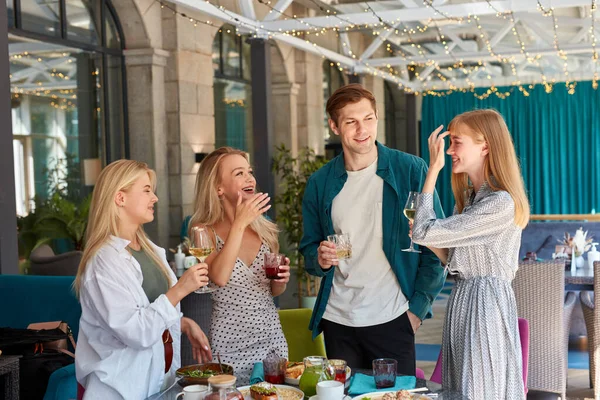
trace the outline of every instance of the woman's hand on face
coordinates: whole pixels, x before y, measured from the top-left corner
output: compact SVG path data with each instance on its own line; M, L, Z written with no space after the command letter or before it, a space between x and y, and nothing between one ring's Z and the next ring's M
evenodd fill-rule
M272 207L268 204L270 197L265 193L258 193L246 200L242 200L242 193L238 192L238 199L236 207L235 221L238 222L245 228L253 222L253 221Z
M274 279L273 282L280 284L286 284L289 282L290 276L290 259L286 257L285 257L284 261L284 265L280 265L279 268L278 279Z
M202 287L207 285L209 281L208 274L208 265L205 263L199 263L187 269L184 273L179 279L177 283L182 289L182 291L186 293L186 295Z
M445 163L445 143L444 138L451 133L447 131L440 134L441 130L442 132L443 125L441 125L428 137L428 144L430 156L430 169L437 171L440 171L444 167Z

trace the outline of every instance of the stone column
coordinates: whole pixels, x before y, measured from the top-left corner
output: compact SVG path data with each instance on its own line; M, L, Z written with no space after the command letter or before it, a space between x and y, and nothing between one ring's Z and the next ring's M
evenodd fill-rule
M294 158L297 154L298 150L298 95L300 87L297 83L274 83L272 86L272 104L274 120L274 126L275 146L279 146L283 144L290 149Z
M169 179L167 165L167 145L164 72L169 53L163 49L147 48L124 51L127 73L130 149L131 159L143 161L156 171L158 184L156 194L160 200L155 207L155 218L154 222L145 226L146 231L151 239L161 246L167 246L168 242L169 222Z
M195 180L199 165L195 160L195 153L208 153L214 150L215 140L214 97L213 85L214 75L212 64L212 42L218 28L201 25L196 26L166 10L162 15L163 39L164 47L172 54L167 61L165 77L167 128L169 195L169 247L173 247L180 243L180 234L182 223L185 217L192 214L195 195ZM197 13L190 13L194 18L206 19Z
M313 149L319 154L324 154L324 105L322 84L323 78L322 59L312 54L296 49L295 52L296 66L295 71L295 82L300 85L297 103L298 105L298 111L297 115L298 121L298 144L299 148L307 146Z
M384 83L383 79L370 75L366 75L363 80L364 82L363 84L365 88L372 92L375 97L377 104L378 126L377 135L377 139L380 143L385 144L385 102Z

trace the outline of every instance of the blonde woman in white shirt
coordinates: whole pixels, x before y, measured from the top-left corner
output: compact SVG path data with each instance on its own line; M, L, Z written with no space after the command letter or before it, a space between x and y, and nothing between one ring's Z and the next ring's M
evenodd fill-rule
M212 356L206 336L195 322L180 313L179 302L190 293L208 283L207 264L198 264L188 269L178 281L168 266L164 250L151 242L141 227L154 219L154 206L158 199L155 194L156 175L145 163L129 160L119 160L110 164L101 172L93 193L86 236L86 244L75 282L75 289L81 302L82 310L76 354L76 375L79 385L77 398L92 399L144 399L172 383L176 369L180 367L180 332L187 334L197 360L210 360Z

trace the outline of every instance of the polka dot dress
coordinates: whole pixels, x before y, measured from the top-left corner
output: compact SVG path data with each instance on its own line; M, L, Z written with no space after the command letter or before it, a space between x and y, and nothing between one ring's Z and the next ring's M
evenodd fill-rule
M231 277L227 285L212 293L213 308L210 332L212 353L220 353L222 362L233 365L235 374L237 378L237 386L248 385L254 363L263 360L272 349L276 349L280 356L288 358L288 346L282 330L277 310L275 306L271 292L271 280L266 277L264 269L264 253L269 252L269 247L263 243L255 259L250 266L246 266L244 262L237 258ZM224 241L217 235L217 252L223 248Z

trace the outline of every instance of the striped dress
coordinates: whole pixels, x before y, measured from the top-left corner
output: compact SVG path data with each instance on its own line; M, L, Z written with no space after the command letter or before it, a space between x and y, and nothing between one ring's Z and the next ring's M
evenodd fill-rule
M471 194L462 213L443 219L436 219L432 194L420 194L413 229L413 240L420 245L449 249L448 265L450 273L456 274L456 283L449 298L442 336L442 387L460 392L471 399L501 400L508 399L525 399L522 371L521 347L519 335L516 303L511 283L518 268L518 256L522 229L514 224L514 203L511 196L505 191L492 191L488 184L484 183L476 194Z

